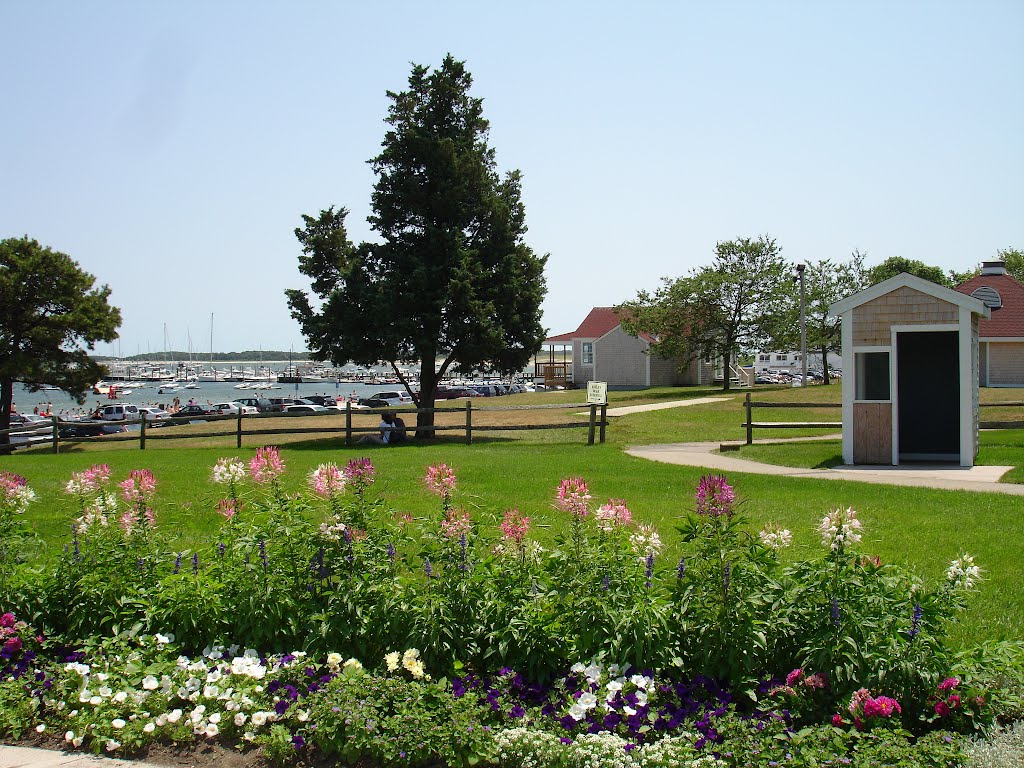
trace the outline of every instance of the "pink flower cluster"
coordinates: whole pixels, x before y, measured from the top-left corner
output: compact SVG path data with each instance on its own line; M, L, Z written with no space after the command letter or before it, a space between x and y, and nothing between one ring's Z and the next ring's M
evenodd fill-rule
M943 680L939 685L936 692L936 700L933 706L934 712L941 718L949 717L963 706L963 697L955 691L960 684L960 680L954 676ZM976 705L980 706L984 704L984 698L978 695L973 701Z
M216 506L216 511L227 519L230 520L240 511L242 504L241 500L229 498L220 500Z
M20 632L26 628L25 622L17 621L13 613L8 612L0 615L0 661L9 661L23 646L23 640L18 636Z
M728 484L724 476L707 475L701 477L696 494L696 510L699 515L713 517L731 516L733 512L733 506L735 502L735 493L733 487Z
M459 539L464 534L468 535L471 529L471 522L469 513L465 511L459 511L452 509L447 512L445 519L441 523L441 532L444 537L451 539Z
M65 492L69 494L82 495L95 492L104 487L110 478L110 467L105 464L97 464L82 472L72 473L71 479L65 487Z
M346 478L342 471L332 463L326 463L319 466L309 474L309 483L314 493L324 498L330 499L342 493L346 485Z
M812 691L820 690L828 688L829 682L827 674L822 672L806 675L801 667L791 671L786 677L784 685L774 687L768 691L770 695L786 694L792 696L798 695L798 689L806 689Z
M34 491L29 487L25 478L14 473L8 472L0 472L0 503L5 505L15 513L21 513L35 497ZM0 505L0 512L4 507Z
M903 712L898 701L890 697L882 696L873 697L868 689L862 688L853 693L850 703L847 708L852 718L854 727L858 730L862 730L873 720L888 719ZM846 722L841 714L835 714L832 719L833 725L841 725Z
M145 469L130 471L128 478L119 484L122 490L123 497L129 504L140 503L148 503L155 493L156 481L152 471Z
M610 499L608 502L597 509L594 514L595 520L599 528L605 531L609 531L618 526L628 526L632 521L632 515L624 500L618 499Z
M273 446L257 448L254 458L249 461L249 470L254 481L261 484L274 481L284 472L285 466L277 448Z
M456 487L456 477L453 469L444 463L438 463L428 467L424 481L427 487L430 491L446 500L450 499Z
M509 509L504 513L504 517L501 528L503 538L507 541L513 542L520 547L529 529L530 522L530 518L521 515L518 509Z
M155 493L156 481L152 472L147 469L131 470L128 478L119 484L124 499L131 507L120 516L119 521L125 531L130 532L134 529L136 524L144 521L150 527L155 526L155 517L154 510L148 505Z
M357 492L372 484L375 479L375 468L370 459L366 458L350 459L344 470L344 474L348 482L354 485Z
M23 477L14 473L4 471L0 473L0 487L7 493L16 489L27 485L27 480Z
M585 518L589 513L589 502L591 498L588 485L584 479L580 477L562 479L557 492L556 508L569 513L578 518Z

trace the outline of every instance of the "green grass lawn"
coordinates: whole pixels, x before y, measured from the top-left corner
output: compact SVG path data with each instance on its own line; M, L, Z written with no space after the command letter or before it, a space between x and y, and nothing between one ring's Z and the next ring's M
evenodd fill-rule
M743 439L741 392L729 401L615 417L604 445L586 446L586 430L481 433L473 446L465 446L457 436L392 449L370 446L346 448L338 438L264 438L281 445L287 466L286 487L299 489L311 469L323 462L345 463L350 457L369 456L378 468L377 490L395 510L419 516L437 512L437 501L422 488L425 466L444 461L458 470L459 487L456 501L484 524L498 520L505 509L516 506L539 525L538 535L548 539L565 524L552 507L555 486L563 477L581 475L589 481L597 504L612 497L624 499L638 520L655 524L670 545L677 537L672 526L693 507L693 494L703 470L644 461L622 453L625 446L649 443ZM1024 564L1019 549L1024 536L1024 497L754 475L730 474L753 532L769 521L792 529L795 543L790 556L800 558L819 549L816 525L831 505L854 506L865 524L863 549L888 561L910 565L925 578L939 579L949 561L962 552L974 554L986 575L971 608L954 631L956 641L965 644L989 639L1024 638ZM38 559L42 565L68 541L70 523L78 513L73 500L62 493L70 474L99 461L109 464L117 481L134 468L150 468L158 479L157 520L180 550L216 536L221 520L213 509L223 490L209 481L211 465L221 456L252 457L254 448L235 449L229 438L211 438L219 447L153 442L142 452L136 443L80 448L57 456L40 450L0 458L0 469L23 474L40 496L29 512L31 526L47 546ZM815 466L838 455L836 441L795 446L755 446L740 455L797 466ZM1024 433L984 433L983 453L986 463L1024 465ZM611 393L611 406L699 397L722 392L690 388ZM839 399L839 387L759 392L759 397L822 402ZM581 402L580 392L504 399ZM671 550L661 559L661 568L675 567Z

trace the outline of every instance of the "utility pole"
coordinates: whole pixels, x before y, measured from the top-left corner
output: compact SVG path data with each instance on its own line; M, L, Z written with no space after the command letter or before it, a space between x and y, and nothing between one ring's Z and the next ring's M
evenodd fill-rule
M804 275L806 265L802 263L796 265L800 289L800 321L801 343L801 387L807 387L807 360L806 337L806 308L805 285Z

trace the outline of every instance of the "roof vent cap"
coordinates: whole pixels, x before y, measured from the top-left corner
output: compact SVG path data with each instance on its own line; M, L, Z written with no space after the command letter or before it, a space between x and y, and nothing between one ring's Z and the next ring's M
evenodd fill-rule
M1005 261L1001 260L994 260L990 261L983 261L982 264L981 275L1004 275L1008 273L1005 265Z
M990 309L999 309L1002 305L1001 296L996 290L988 286L981 286L973 291L971 295L980 300Z

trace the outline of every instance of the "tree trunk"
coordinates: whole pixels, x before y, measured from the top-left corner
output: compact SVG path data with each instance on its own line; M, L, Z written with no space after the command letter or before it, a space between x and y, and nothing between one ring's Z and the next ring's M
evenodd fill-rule
M731 350L728 349L723 352L723 387L724 391L731 391L731 363L732 359Z
M435 419L434 411L425 412L421 409L433 409L435 400L436 388L438 381L438 376L435 368L436 362L432 354L429 359L425 356L421 363L420 378L420 392L417 406L420 411L417 415L416 439L432 439L437 435L433 428Z
M5 378L0 383L0 430L5 430L10 428L10 424L11 408L13 400L13 381L9 379ZM0 445L7 445L9 442L9 434L0 434Z
M830 384L829 367L827 357L828 348L824 345L821 349L823 367L823 384L826 385Z

